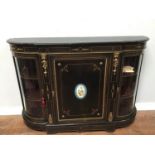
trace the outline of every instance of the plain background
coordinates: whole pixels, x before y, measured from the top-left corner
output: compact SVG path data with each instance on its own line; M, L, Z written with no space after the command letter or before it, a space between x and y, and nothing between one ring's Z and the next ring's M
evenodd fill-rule
M155 60L154 62L155 54L155 17L154 0L73 0L0 0L0 114L14 114L21 113L21 102L16 77L14 67L10 50L6 40L13 37L34 37L79 36L103 36L126 35L147 35L151 40L148 42L145 54L138 93L137 104L138 109L155 109L155 86L154 82L155 76ZM51 153L59 154L59 153L68 155L73 154L77 155L81 154L115 154L119 153L119 155L124 154L154 154L155 137L138 137L138 139L131 137L108 137L99 135L90 137L85 136L85 138L78 136L68 137L70 136L47 136L35 136L31 137L27 136L0 137L0 147L1 154L53 154Z

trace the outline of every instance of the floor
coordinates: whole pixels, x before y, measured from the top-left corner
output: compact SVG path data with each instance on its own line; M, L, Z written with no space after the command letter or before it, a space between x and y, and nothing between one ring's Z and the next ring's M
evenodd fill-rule
M130 125L127 127L114 130L116 131L110 132L103 131L89 132L72 132L62 133L58 133L56 134L63 135L147 135L155 135L155 110L152 110L148 111L138 111L135 121ZM44 135L48 134L44 131L36 131L29 128L25 125L23 121L22 116L18 115L8 115L6 116L0 116L0 134L3 135Z

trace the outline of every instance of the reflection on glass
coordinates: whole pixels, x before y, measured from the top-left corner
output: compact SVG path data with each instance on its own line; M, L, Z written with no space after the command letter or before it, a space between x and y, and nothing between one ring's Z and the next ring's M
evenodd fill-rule
M139 60L139 56L127 56L129 57L124 57L123 62L123 68L122 69L123 75L134 74L137 72Z
M40 92L38 80L30 80L22 79L23 86L24 90L25 97L36 99L40 98L41 95Z
M119 111L119 115L127 115L132 111L133 107L133 98L129 98L127 99L121 99L120 102Z
M36 77L37 75L36 64L35 59L18 59L18 62L21 76L24 77Z
M123 66L123 73L134 73L135 71L134 72L135 68L131 66Z
M134 94L134 90L136 81L136 76L131 76L127 77L123 77L122 79L121 88L121 96L130 96Z
M32 101L28 100L26 101L27 105L27 110L28 114L32 116L33 117L42 117L43 113L42 112L41 101Z

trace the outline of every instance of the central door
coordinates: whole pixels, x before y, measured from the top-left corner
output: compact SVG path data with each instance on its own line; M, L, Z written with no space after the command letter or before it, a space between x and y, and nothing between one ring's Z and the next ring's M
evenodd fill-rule
M55 97L55 102L57 110L57 117L58 121L75 120L82 120L101 119L105 119L105 109L107 105L107 98L106 98L108 91L108 84L107 79L109 72L109 56L101 56L90 57L70 56L63 58L58 57L54 58L54 71L55 79L54 86L56 94Z

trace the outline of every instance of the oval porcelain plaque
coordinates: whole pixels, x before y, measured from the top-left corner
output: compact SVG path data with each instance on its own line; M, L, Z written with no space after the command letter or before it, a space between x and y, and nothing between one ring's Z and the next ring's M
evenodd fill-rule
M85 85L83 84L77 84L75 88L75 91L74 91L76 98L81 99L85 98L85 97L87 94L87 89Z

